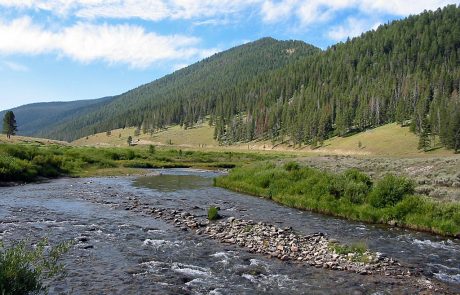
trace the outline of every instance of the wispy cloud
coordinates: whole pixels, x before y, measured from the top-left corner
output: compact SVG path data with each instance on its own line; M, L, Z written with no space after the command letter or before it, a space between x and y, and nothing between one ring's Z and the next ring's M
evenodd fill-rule
M19 9L43 10L58 15L74 15L80 18L114 18L118 19L137 18L153 21L158 21L166 19L201 19L220 18L225 15L238 17L243 12L249 8L259 11L263 20L267 22L277 22L282 21L289 17L295 17L303 23L310 23L316 20L326 19L338 11L346 9L356 9L364 13L385 13L401 16L418 13L426 9L435 9L446 5L450 3L457 4L455 0L275 0L154 0L0 0L0 6Z
M156 0L0 0L0 5L11 8L43 10L62 15L70 14L75 15L81 18L116 18L120 19L133 18L140 18L145 20L158 21L166 19L188 19L207 18L218 16L236 14L249 7L262 1L263 0Z
M342 41L349 37L352 38L358 36L362 33L371 29L376 29L382 22L371 22L367 20L358 19L354 17L349 17L344 24L333 27L331 29L328 33L328 38L335 41Z
M202 41L198 38L181 35L159 35L155 33L146 31L143 27L132 25L117 25L80 23L54 31L49 30L42 26L33 23L32 19L28 17L22 17L9 22L0 22L0 54L27 54L34 55L46 53L53 53L83 62L91 62L97 60L101 60L110 64L123 63L137 68L149 66L156 62L166 60L185 60L191 58L201 58L214 53L215 49L200 48L198 44Z
M9 70L17 72L28 72L30 69L26 66L15 62L9 61L5 60L7 61L2 61L1 64L2 64L8 68Z

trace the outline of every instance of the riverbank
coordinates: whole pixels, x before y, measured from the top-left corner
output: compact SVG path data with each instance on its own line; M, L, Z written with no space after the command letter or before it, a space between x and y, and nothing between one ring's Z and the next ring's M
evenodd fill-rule
M11 184L37 181L41 179L47 179L65 176L75 177L108 176L135 174L141 174L140 169L153 168L191 168L224 169L230 168L256 161L273 158L273 155L262 155L254 153L216 152L183 151L174 149L158 148L154 146L145 147L113 148L77 147L72 146L43 144L38 143L28 144L0 144L0 184L7 185Z
M270 199L286 206L307 210L358 221L395 226L460 238L460 204L456 202L439 202L414 194L414 183L409 179L389 174L378 181L374 182L365 174L353 169L337 174L306 167L302 167L292 161L283 166L270 163L251 165L234 169L226 176L221 176L215 180L215 185L232 190Z

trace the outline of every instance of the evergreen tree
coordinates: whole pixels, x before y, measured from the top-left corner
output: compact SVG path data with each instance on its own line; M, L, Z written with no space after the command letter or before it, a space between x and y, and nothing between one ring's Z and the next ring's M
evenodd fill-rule
M420 129L421 128L419 136L419 140L418 149L426 152L430 147L431 143L430 136L431 131L430 130L430 126L426 117L425 116L422 120Z
M8 111L7 113L6 111L3 121L3 133L6 134L8 139L10 139L12 135L15 135L17 131L17 125L14 113L12 111Z

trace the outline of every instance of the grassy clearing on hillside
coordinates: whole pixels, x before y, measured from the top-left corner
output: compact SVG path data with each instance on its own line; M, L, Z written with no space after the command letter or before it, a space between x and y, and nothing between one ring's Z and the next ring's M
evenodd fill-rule
M233 169L228 176L219 177L215 181L216 185L222 187L271 199L288 206L371 223L397 224L399 226L453 236L460 235L460 203L440 203L424 197L414 195L414 183L409 179L389 174L375 183L365 174L355 169L351 169L339 174L331 173L312 168L299 166L299 163L289 162L281 166L271 163L251 165Z
M324 146L317 150L321 152L333 152L339 154L361 154L366 155L395 156L400 157L404 156L425 155L452 155L454 152L440 148L427 152L422 152L417 149L419 140L418 136L411 132L408 127L402 127L395 123L392 123L346 137L335 137L325 141Z
M117 146L126 146L128 137L133 136L133 144L142 145L146 145L150 144L161 145L186 146L195 147L215 147L219 145L218 142L213 139L214 128L209 126L208 124L203 124L195 127L194 128L184 129L177 125L176 126L172 126L165 130L157 132L153 134L140 132L139 136L135 136L136 128L117 129L112 131L110 135L106 133L100 133L76 140L72 144L79 145L102 146L106 145Z
M2 144L0 148L0 182L23 181L32 181L40 177L54 178L62 175L77 176L101 175L101 172L113 175L117 173L126 174L136 168L177 168L188 167L213 168L231 168L241 164L270 158L268 156L228 152L223 153L186 151L171 149L125 148L103 148L50 145Z
M451 156L452 152L441 147L427 152L418 151L418 137L409 131L409 127L402 127L394 123L385 125L346 137L336 137L326 140L323 146L314 150L307 146L300 148L294 148L287 143L273 143L269 140L258 140L247 143L239 143L228 146L221 146L213 138L215 128L205 123L190 129L184 129L179 126L172 126L167 129L153 134L147 133L134 136L136 128L129 128L113 130L110 135L100 133L77 140L72 144L94 146L126 146L128 136L133 136L133 144L144 145L152 144L159 145L167 145L214 150L269 151L287 152L299 154L306 154L310 153L321 154L354 155L405 157Z

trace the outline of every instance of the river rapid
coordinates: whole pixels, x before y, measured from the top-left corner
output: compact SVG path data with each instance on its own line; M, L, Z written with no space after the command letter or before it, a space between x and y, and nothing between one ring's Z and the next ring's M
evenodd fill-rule
M292 227L296 232L306 235L321 232L343 243L364 242L371 250L393 257L402 264L422 270L427 279L441 284L446 292L458 293L460 289L460 241L401 229L352 222L285 207L267 200L236 193L212 186L212 178L218 176L219 172L202 171L186 169L155 170L156 176L76 179L60 179L42 183L0 189L0 238L7 244L26 238L33 242L47 236L51 243L71 240L76 242L63 259L67 273L48 282L50 294L385 294L389 293L412 294L422 291L418 287L397 279L316 268L305 264L288 262L249 252L235 245L224 244L205 236L186 231L151 215L131 210L133 201L145 208L149 207L185 210L204 219L210 205L220 206L220 215L273 224L279 227Z

